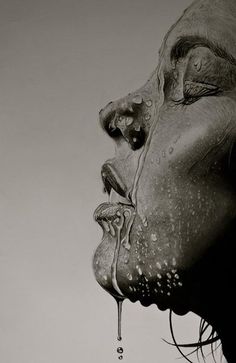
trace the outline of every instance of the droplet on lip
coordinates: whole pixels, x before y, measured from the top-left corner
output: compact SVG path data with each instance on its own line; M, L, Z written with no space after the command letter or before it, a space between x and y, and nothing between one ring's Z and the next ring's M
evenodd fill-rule
M144 217L143 222L144 227L147 227L148 225L146 217L145 219Z
M108 232L110 232L110 230L109 226L107 222L103 220L102 222L102 226L103 225L105 230Z
M115 237L116 233L115 234L115 230L110 220L109 222L109 226L111 235L114 237Z

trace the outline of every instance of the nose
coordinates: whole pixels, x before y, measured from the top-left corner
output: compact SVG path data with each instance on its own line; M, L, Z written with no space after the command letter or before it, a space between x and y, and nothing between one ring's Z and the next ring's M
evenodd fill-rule
M138 149L142 147L145 141L146 136L145 133L145 128L143 124L143 119L142 115L143 111L144 103L143 97L139 94L134 95L130 94L128 96L117 101L111 102L107 104L107 106L100 111L99 116L100 122L102 127L108 134L110 136L115 139L122 137L129 143L130 147L134 150Z

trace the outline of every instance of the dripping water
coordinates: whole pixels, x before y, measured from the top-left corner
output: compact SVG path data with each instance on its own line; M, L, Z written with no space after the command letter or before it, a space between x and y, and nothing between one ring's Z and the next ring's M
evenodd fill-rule
M122 332L121 328L122 316L122 311L123 299L120 299L116 298L117 305L118 317L118 326L117 337L117 341L120 342L122 341ZM119 346L117 349L117 353L119 354L118 359L121 360L123 359L123 347Z
M120 289L117 282L117 266L120 248L121 242L121 231L124 224L124 217L122 214L120 217L121 224L116 224L117 229L116 234L116 243L113 261L111 267L111 276L112 284L114 288L118 293L121 296L123 296L123 294Z
M150 146L151 142L152 136L156 127L157 122L160 109L164 102L164 83L163 66L164 56L163 59L160 63L157 70L157 79L159 79L159 86L156 87L156 91L159 91L159 97L157 101L154 106L154 111L152 112L152 116L154 120L151 126L148 137L143 150L139 158L138 165L135 176L134 181L132 192L132 198L131 198L133 202L137 209L137 190L138 184L142 171L145 162L146 156Z
M122 309L123 299L117 299L117 303L118 315L118 331L117 340L120 341L122 340L121 323L122 319Z
M111 267L111 275L112 285L119 295L119 297L116 296L115 299L117 303L118 317L118 328L117 341L120 342L122 341L121 325L122 311L122 305L124 300L124 296L118 285L117 278L117 268L118 260L121 244L122 243L126 249L130 250L129 236L134 217L128 209L124 211L124 214L120 214L118 220L114 223L115 231L116 244L115 248L114 255ZM123 359L123 349L120 345L117 349L117 353L119 354L118 359L121 360ZM124 226L126 221L126 233L124 237L121 242L121 232Z

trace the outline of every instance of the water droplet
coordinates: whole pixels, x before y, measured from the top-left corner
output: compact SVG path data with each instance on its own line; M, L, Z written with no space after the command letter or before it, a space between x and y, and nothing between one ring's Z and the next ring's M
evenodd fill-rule
M129 273L128 272L127 276L130 281L132 281L133 278L131 274Z
M120 341L122 340L121 329L121 324L122 312L122 308L123 300L119 299L117 299L117 303L118 317L118 333L117 340Z
M128 210L125 210L124 212L124 216L127 218L129 218L131 214L132 213Z
M110 232L110 230L109 226L107 222L103 220L102 223L104 227L104 229L108 232Z
M134 144L135 143L137 142L137 138L134 137L133 140Z
M201 59L197 59L194 64L195 69L199 72L200 71L202 67L202 63Z
M117 358L120 360L124 359L123 358L123 356L121 355Z
M163 279L162 278L161 274L157 274L157 276L159 279Z
M157 238L156 234L151 234L151 240L155 242L156 240L157 242Z
M147 227L148 226L147 219L145 217L142 222L143 222L144 227Z
M169 154L172 154L174 150L173 146L172 148L171 146L169 149Z
M117 349L117 353L122 354L123 352L123 348L122 347L118 347Z
M148 121L151 117L151 115L150 114L146 114L145 116L145 120Z
M127 117L126 120L126 125L129 126L133 123L134 119L131 117Z
M160 269L161 269L161 264L158 262L156 262L156 266Z
M152 100L147 100L146 103L147 107L151 107L152 105Z
M134 99L132 100L134 104L138 104L138 105L142 104L143 100L142 96L140 95L136 95L132 98Z
M142 271L140 267L138 267L138 272L140 276L142 275Z
M115 234L115 230L111 221L109 221L109 226L111 235L114 237L115 237L116 233Z

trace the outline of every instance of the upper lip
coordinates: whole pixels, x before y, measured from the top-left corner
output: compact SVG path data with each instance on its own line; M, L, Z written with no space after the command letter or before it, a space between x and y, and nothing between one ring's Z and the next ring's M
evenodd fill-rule
M130 195L125 184L124 183L118 173L115 169L113 165L112 165L108 162L107 162L102 166L101 173L102 179L105 189L109 195L111 193L111 189L113 189L120 195L121 195L124 199L125 197L130 204Z

